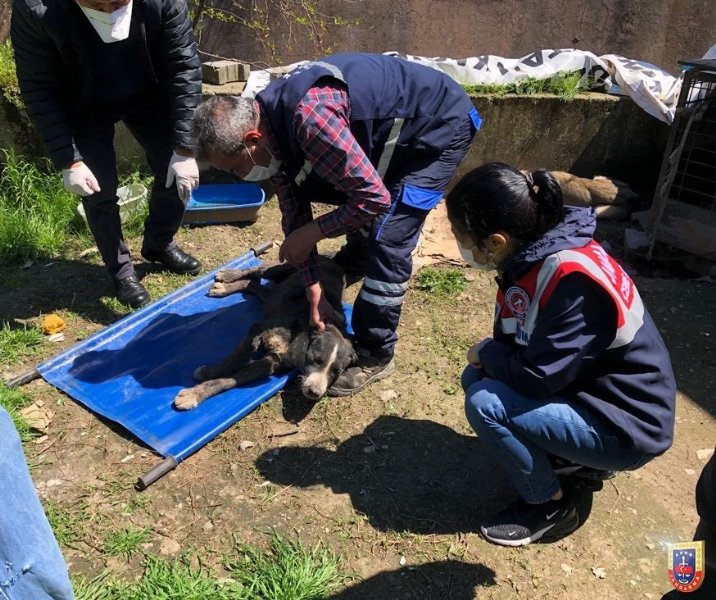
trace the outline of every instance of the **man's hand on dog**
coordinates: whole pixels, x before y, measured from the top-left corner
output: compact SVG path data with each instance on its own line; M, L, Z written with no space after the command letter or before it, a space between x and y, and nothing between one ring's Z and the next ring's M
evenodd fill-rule
M306 287L306 296L309 302L310 308L310 324L321 330L325 330L325 322L330 321L335 323L339 321L339 317L326 298L321 283L317 282Z
M319 241L324 238L322 231L315 221L311 221L295 230L286 237L279 250L279 261L285 261L294 266L298 267L308 259L310 253Z

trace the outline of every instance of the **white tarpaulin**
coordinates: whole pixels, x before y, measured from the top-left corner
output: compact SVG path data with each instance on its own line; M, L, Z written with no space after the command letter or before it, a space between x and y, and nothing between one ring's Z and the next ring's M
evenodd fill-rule
M675 77L652 64L612 54L598 56L590 52L573 49L545 49L517 59L510 59L489 55L461 59L420 57L392 52L386 54L402 57L443 71L461 84L509 84L524 78L547 79L559 73L578 72L592 83L592 88L628 95L649 114L668 123L672 122L680 89L681 79Z
M523 78L547 79L559 73L580 72L585 79L589 79L592 88L630 96L638 105L651 115L670 124L673 119L682 80L654 65L613 54L598 56L590 52L574 49L545 49L517 59L488 55L458 59L436 57L432 58L388 52L384 54L401 57L443 71L461 84L509 84ZM289 66L266 70L251 71L243 96L252 97L268 85L271 75L282 74L308 61L303 61Z

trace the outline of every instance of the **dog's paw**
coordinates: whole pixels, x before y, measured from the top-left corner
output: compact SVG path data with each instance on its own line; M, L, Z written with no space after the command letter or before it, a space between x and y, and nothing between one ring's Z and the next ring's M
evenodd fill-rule
M198 398L194 390L190 389L186 389L179 392L175 398L174 403L174 407L179 410L190 410L198 406L199 402Z
M216 273L214 278L216 282L222 282L231 281L232 277L233 270L221 270Z
M230 293L230 292L225 284L217 281L212 286L209 290L208 295L212 297L224 297Z

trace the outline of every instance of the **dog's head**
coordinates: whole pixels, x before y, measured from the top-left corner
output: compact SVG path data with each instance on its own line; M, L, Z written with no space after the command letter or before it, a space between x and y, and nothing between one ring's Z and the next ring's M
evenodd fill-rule
M327 324L323 331L316 328L311 331L306 352L301 387L301 391L306 398L313 400L321 398L342 372L357 361L357 355L352 345L339 328L332 324Z

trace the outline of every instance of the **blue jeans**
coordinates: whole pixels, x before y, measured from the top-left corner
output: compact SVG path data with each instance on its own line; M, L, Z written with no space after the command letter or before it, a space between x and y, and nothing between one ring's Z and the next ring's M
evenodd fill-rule
M72 600L73 594L66 565L38 498L26 464L20 439L7 412L0 407L0 571L0 600Z
M560 488L559 480L549 462L548 453L581 465L603 470L633 470L648 462L652 457L636 450L602 417L582 406L570 404L568 400L559 397L535 398L524 396L500 381L484 378L482 371L468 365L463 373L461 382L466 394L466 411L467 419L486 447L504 467L518 492L526 502L535 504L548 501Z

